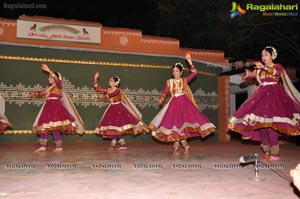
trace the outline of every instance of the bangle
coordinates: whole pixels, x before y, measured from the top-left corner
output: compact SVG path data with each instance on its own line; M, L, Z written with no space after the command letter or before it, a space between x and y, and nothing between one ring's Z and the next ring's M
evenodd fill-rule
M191 63L190 70L195 70L196 69L194 65L192 64Z

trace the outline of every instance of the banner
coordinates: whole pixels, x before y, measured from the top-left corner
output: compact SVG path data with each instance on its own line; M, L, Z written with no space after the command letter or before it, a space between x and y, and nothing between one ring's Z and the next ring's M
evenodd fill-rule
M93 26L87 26L73 25L54 23L49 23L33 21L21 20L17 20L17 38L35 39L42 40L49 40L62 41L73 42L92 43L101 44L101 24L97 27Z

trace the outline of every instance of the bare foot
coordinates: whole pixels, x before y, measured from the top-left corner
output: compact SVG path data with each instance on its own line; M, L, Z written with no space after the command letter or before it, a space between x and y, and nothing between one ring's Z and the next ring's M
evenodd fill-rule
M46 147L40 147L37 149L33 151L35 152L42 152L46 151Z
M269 158L269 154L270 153L266 152L261 154L261 158L264 159L269 160L270 156Z
M278 157L270 155L269 158L270 161L279 161L280 159L280 157Z
M117 149L120 150L127 150L127 147L125 146L121 146Z
M61 148L56 148L52 151L54 152L58 152L63 151L63 148L59 147Z
M189 151L190 147L188 145L183 148L185 149L184 153L189 153Z

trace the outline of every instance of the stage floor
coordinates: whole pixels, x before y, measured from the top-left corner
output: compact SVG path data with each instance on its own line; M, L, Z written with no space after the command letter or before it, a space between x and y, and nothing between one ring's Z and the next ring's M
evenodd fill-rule
M191 150L189 154L181 154L175 157L172 152L172 145L165 145L153 142L127 142L128 150L108 152L109 142L92 142L64 143L64 151L53 153L54 143L49 143L48 152L36 153L31 152L39 145L34 143L8 143L0 145L0 198L27 199L49 199L79 199L86 198L91 199L128 198L132 199L175 198L185 199L196 198L228 198L232 199L251 198L277 199L286 198L299 198L300 194L291 184L268 166L260 166L259 176L264 177L266 181L252 181L247 178L255 176L253 162L243 166L239 167L239 157L246 155L253 154L260 151L258 145L252 144L243 144L238 140L234 140L229 143L208 142L190 141ZM299 161L299 155L300 147L293 143L283 142L281 146L281 160L274 163L273 167L289 178L289 170L295 167Z

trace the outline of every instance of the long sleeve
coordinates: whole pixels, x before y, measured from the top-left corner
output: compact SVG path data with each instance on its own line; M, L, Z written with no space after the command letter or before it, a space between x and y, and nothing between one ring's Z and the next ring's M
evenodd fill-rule
M45 89L41 91L32 91L30 94L29 98L35 98L44 97L47 93L47 89Z
M165 86L161 94L162 95L166 96L168 94L169 90L169 85L167 81L165 85Z
M37 96L40 97L47 95L46 94L46 88L45 90L39 91L37 92Z
M196 77L197 73L196 69L195 71L191 71L191 72L188 76L184 78L188 84L192 79L194 79Z
M98 86L94 87L94 89L98 92L105 94L107 93L107 89L106 88L102 88Z
M164 102L169 91L169 79L166 83L164 88L159 99L161 102L162 104Z

